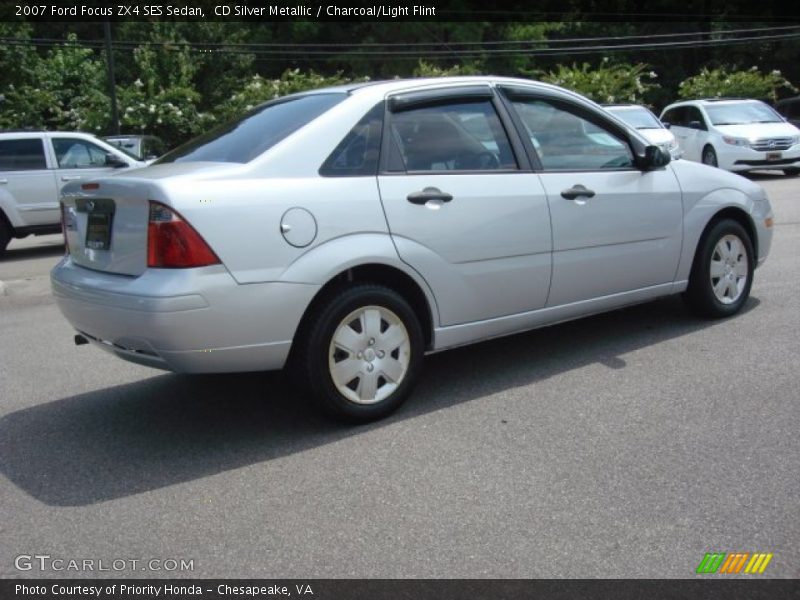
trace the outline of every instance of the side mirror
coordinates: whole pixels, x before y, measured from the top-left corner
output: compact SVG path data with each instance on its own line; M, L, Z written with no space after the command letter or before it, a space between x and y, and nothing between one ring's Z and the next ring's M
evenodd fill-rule
M641 168L646 171L653 170L665 167L671 160L670 154L658 146L650 145L645 148L645 153L643 158L641 161Z
M701 122L699 121L691 121L688 123L688 127L694 129L699 130L703 130L704 128Z
M666 121L661 121L662 125L667 129L671 129L672 125L670 122Z

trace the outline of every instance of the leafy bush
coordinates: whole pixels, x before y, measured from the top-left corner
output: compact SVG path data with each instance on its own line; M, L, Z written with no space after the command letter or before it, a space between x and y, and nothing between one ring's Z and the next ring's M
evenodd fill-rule
M436 77L455 76L476 75L481 73L480 65L476 63L466 63L449 67L440 67L432 63L420 60L413 71L413 76L418 77Z
M173 86L166 89L159 89L152 93L145 93L140 85L135 84L120 90L119 95L121 131L129 133L154 134L162 138L168 146L174 146L207 129L214 121L213 115L197 110L199 95L193 88Z
M134 50L134 60L139 76L132 84L118 88L118 94L121 130L125 132L154 134L162 138L168 146L176 145L205 130L214 120L213 116L198 109L201 99L193 84L196 66L189 52L179 47L161 50L148 45L143 45Z
M109 99L102 85L106 81L104 62L93 50L77 46L75 35L70 35L67 42L52 48L44 59L33 54L27 55L27 76L20 85L9 84L3 97L3 108L0 119L0 127L17 128L37 128L87 131L91 133L100 133L106 129L110 121Z
M617 103L621 102L642 103L647 93L659 87L654 81L657 76L647 65L641 63L634 65L623 63L610 65L605 57L599 66L593 67L587 63L569 66L559 65L555 72L551 71L542 76L540 80L578 92L599 103Z
M298 69L287 69L278 79L267 79L259 75L255 75L247 81L241 89L233 94L230 99L217 106L214 112L217 120L224 121L236 118L252 108L269 100L289 94L317 88L339 85L354 81L344 77L340 71L331 76L325 76L312 71L303 72ZM367 77L355 81L368 81Z
M747 70L729 71L724 67L711 70L704 68L699 74L689 78L680 83L678 93L681 98L736 97L777 100L777 91L781 88L797 93L797 89L776 69L768 73L762 73L755 66Z

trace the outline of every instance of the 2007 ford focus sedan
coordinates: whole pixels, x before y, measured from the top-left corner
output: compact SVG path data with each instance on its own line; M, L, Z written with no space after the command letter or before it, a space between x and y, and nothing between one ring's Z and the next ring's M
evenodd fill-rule
M87 340L129 361L180 372L198 373L288 369L298 383L330 413L362 421L383 417L400 405L419 377L423 354L682 292L692 308L708 317L726 317L739 311L749 296L755 268L767 258L772 238L772 209L762 188L742 177L696 163L675 161L595 104L567 90L525 80L492 76L381 82L318 90L277 99L171 152L148 168L64 187L62 209L68 253L52 272L52 287L61 311L78 331L77 342Z

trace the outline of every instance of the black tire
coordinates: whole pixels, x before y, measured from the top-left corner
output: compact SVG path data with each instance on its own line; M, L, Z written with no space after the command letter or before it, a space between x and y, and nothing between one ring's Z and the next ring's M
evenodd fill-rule
M713 223L704 235L698 246L689 280L689 284L684 298L692 309L699 315L711 318L722 318L731 316L739 312L748 299L753 279L755 260L752 240L743 226L734 220L724 219ZM726 236L733 236L741 242L741 248L735 251L738 256L746 255L746 278L741 289L731 293L738 284L737 273L733 272L730 289L724 291L722 300L715 292L715 285L725 285L725 274L713 279L711 274L712 260L724 269L728 268L725 264L726 258L718 253L717 246ZM726 246L731 246L726 241Z
M297 347L291 356L290 374L294 384L300 387L329 415L353 422L369 422L388 416L406 400L418 379L424 350L423 335L419 320L407 301L392 289L376 284L358 284L338 289L301 325L297 337ZM367 307L376 307L381 311L379 325L381 337L391 326L383 317L397 317L404 327L403 350L379 349L381 338L372 348L372 353L367 355L368 334L366 328L358 332L360 345L350 353L333 346L333 337L343 327L348 316ZM360 395L366 377L377 378L375 397L363 404L344 395L337 386L332 375L332 365L345 360L353 364L363 364L363 370L353 377L347 387L352 395ZM408 361L402 377L398 377L399 383L392 382L381 375L381 364L387 350L391 353L387 359L400 366L400 360ZM363 321L356 319L350 323L360 328ZM375 351L384 352L379 359L375 355ZM364 358L355 354L356 350L364 354ZM389 394L384 398L377 398L383 393ZM370 367L370 375L365 371Z
M783 172L786 176L793 177L800 175L800 168L788 168L783 170Z
M707 146L703 149L702 156L702 163L706 165L714 167L718 167L718 161L716 153L713 147Z
M9 243L13 236L13 233L10 227L5 220L4 216L0 213L0 257L2 257Z

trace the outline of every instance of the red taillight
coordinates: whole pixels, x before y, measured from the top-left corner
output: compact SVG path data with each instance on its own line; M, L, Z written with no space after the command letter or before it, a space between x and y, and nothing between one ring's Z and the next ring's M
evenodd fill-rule
M194 228L175 211L161 203L149 200L148 246L148 267L163 268L185 268L200 267L220 263L219 259Z

